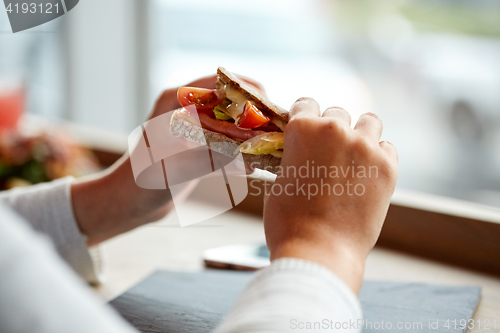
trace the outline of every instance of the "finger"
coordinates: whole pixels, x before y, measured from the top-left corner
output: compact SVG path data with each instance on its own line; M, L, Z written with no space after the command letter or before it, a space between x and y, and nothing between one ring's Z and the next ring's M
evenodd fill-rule
M313 99L308 97L304 97L298 99L292 106L290 110L290 120L301 117L319 117L321 113L320 112L320 108L318 103Z
M351 118L348 112L342 108L338 107L331 107L327 109L326 109L322 116L323 117L333 118L343 123L347 124L347 126L350 126L351 122Z
M379 144L381 148L389 157L392 160L396 162L398 161L398 155L397 150L395 146L392 142L386 141L381 141Z
M376 114L372 113L366 113L361 115L354 129L357 131L361 132L377 141L379 141L382 133L383 127L382 121Z

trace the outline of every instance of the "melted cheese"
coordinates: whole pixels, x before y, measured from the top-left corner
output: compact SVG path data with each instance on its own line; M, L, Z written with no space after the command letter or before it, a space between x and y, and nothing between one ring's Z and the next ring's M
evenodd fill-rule
M223 89L226 98L233 102L227 106L227 110L229 115L236 121L238 120L239 116L243 113L245 104L247 100L239 91L233 88L226 84ZM274 115L270 121L283 131L285 130L286 124L282 119Z
M229 112L229 115L236 121L243 112L245 104L247 100L240 92L232 88L228 85L227 84L224 88L225 97L229 99L232 103L226 107Z

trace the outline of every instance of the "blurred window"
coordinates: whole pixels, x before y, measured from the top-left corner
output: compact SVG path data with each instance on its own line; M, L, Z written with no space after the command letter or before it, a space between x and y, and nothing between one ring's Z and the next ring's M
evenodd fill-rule
M499 207L500 203L500 0L453 0L359 1L335 0L331 19L336 22L343 44L342 53L358 71L372 93L374 109L384 120L384 137L394 142L398 148L400 161L400 178L397 187L434 193Z

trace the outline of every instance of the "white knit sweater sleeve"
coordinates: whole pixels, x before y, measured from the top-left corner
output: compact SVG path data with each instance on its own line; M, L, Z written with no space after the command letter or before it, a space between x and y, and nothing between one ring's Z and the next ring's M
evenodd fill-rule
M284 258L275 261L267 268L258 273L242 294L231 312L217 329L216 333L243 332L294 332L298 331L311 332L330 331L353 332L361 332L362 324L362 313L359 301L349 287L328 269L313 262L292 258Z
M89 283L99 283L102 279L102 270L101 257L98 248L89 249L86 244L85 238L80 232L74 217L71 200L71 193L70 189L73 178L67 177L62 179L29 187L0 192L0 202L9 207L29 222L34 229L50 238L60 256L72 267L74 271Z

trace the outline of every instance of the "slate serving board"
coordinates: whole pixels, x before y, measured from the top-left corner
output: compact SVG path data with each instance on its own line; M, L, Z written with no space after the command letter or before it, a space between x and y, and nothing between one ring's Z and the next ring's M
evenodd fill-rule
M255 273L209 270L195 273L189 272L157 271L109 303L128 321L141 332L211 332L231 308L241 292ZM481 291L480 287L434 285L377 281L365 281L359 296L362 306L365 320L372 323L372 327L365 327L362 332L426 332L431 331L437 333L466 332L458 325L461 319L470 320L480 298ZM407 323L422 322L422 328L396 329L397 322ZM380 324L382 319L386 325L389 321L393 326L391 330L374 327L376 322ZM443 327L449 319L450 328ZM452 323L456 318L457 326ZM429 330L429 324L435 325ZM437 320L438 328L434 328Z

